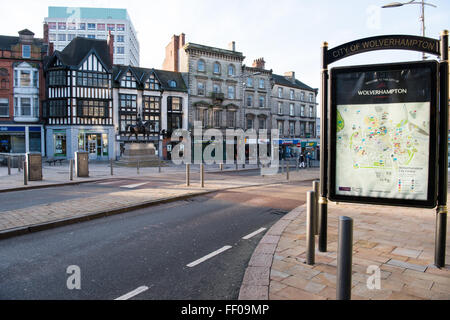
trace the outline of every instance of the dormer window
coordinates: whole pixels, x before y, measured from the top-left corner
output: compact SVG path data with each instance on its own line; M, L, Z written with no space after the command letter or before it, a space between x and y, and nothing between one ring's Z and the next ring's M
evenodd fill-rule
M169 83L169 87L174 88L178 87L177 86L177 85L176 81L172 80L170 80Z
M31 46L29 45L22 45L22 57L25 58L31 58Z
M144 88L145 86L145 89L155 90L159 90L159 82L156 80L154 75L152 74L146 82Z
M130 88L136 88L136 82L135 82L133 77L130 71L122 78L121 82L121 86L123 87Z

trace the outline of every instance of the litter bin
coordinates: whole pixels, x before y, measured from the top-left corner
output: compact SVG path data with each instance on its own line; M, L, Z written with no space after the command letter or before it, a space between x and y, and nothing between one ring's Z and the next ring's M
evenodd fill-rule
M39 181L43 180L42 169L42 157L41 153L28 153L27 156L27 160L26 164L28 168L28 180L31 181Z
M89 156L88 152L75 152L75 170L77 177L89 177L89 167L88 156Z

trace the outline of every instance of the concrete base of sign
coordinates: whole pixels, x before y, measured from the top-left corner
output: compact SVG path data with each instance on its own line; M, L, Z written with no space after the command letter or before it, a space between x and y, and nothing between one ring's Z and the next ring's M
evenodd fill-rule
M42 170L42 155L39 153L35 153L31 154L28 154L28 159L27 163L28 167L28 180L31 181L40 181L43 179Z
M76 152L75 155L75 168L76 176L79 177L89 177L89 154L86 152Z
M130 143L125 145L125 149L123 154L120 160L116 162L117 165L128 166L136 166L138 161L141 167L155 167L159 166L160 162L159 158L156 154L156 149L153 143Z

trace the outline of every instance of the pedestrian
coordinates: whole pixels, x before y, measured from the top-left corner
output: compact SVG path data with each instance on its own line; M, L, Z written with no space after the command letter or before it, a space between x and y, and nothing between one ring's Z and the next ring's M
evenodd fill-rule
M303 153L301 153L299 157L299 161L300 163L299 167L301 168L305 168L305 157Z
M312 160L311 154L312 153L308 152L306 157L307 159L307 166L310 167L311 167L311 158Z

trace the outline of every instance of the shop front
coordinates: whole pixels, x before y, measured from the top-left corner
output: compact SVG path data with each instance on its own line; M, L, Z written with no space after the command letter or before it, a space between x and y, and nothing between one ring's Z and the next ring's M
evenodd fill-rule
M3 125L5 126L0 125L0 153L21 153L34 152L43 153L43 130L42 126L38 125Z

